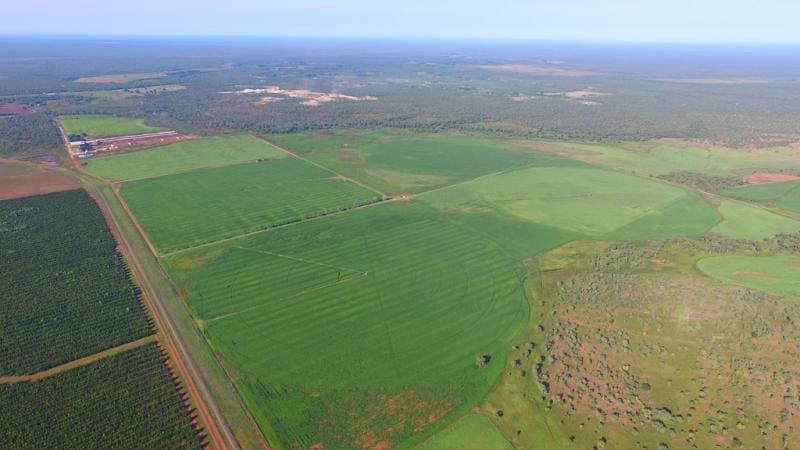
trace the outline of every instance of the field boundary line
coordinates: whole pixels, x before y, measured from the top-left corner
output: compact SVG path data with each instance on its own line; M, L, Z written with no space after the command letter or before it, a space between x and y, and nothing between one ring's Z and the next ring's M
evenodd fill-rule
M158 259L159 254L136 218L130 210L127 204L122 197L120 193L120 189L121 183L112 183L111 188L112 192L131 222L140 234L152 254Z
M243 247L238 246L234 246L233 248L258 253L284 258L300 262L326 267L353 272L360 273L364 275L368 275L368 271L366 271L327 264L304 259L262 250Z
M342 279L303 290L281 298L274 300L274 302L280 302L288 300L313 292L317 291L339 284L344 283L368 276L366 272L359 272L343 278ZM238 311L236 311L220 315L203 321L203 323L209 323L240 315L248 312L262 308L269 305L268 303L262 303L260 304L251 306Z
M185 169L162 174L117 180L107 179L103 178L103 180L113 183L130 183L156 179L208 170L220 169L224 168L251 165L252 164L268 164L279 160L290 159L281 157L282 158L264 158L233 162L209 165ZM150 147L132 151L126 153L133 153L141 151L153 150L161 147ZM112 157L117 155L102 155L100 158ZM116 154L121 155L122 153Z
M157 335L153 334L142 338L114 347L62 364L46 370L26 375L0 376L0 384L11 384L21 382L35 381L44 378L52 376L69 370L87 365L125 351L140 347L149 343L157 342Z
M91 196L100 209L113 236L120 253L124 256L135 282L140 289L149 314L157 324L161 343L167 351L180 375L180 379L195 407L209 439L209 443L218 450L230 449L239 450L239 445L198 370L174 326L173 321L157 290L153 285L128 238L124 233L117 216L109 203L109 199L102 193L98 185L110 187L113 199L119 203L124 217L130 213L125 211L127 204L120 201L114 192L114 186L105 180L85 171L76 159L71 155L68 140L60 120L56 119L56 124L61 133L63 143L76 175L85 191ZM142 234L143 241L147 243L146 236ZM141 233L140 229L134 226L136 232ZM154 253L157 264L159 257Z
M190 251L240 239L288 227L343 214L353 211L372 207L401 200L400 198L387 197L388 198L365 204L344 209L340 209L327 213L301 220L268 227L252 231L221 239L211 241L184 248L162 253L157 257L164 258Z
M101 193L97 193L98 197L103 199L104 212L113 224L117 236L127 258L136 283L142 290L142 296L151 315L157 324L160 334L163 338L161 342L168 351L182 381L194 403L210 440L214 447L219 450L231 448L238 449L238 444L205 385L194 363L177 333L170 317L155 288L143 269L140 262L127 238L123 233L117 218ZM212 419L211 412L217 420ZM113 186L110 186L113 195ZM124 209L124 203L120 206Z
M295 158L306 162L324 170L335 174L344 179L367 189L380 195L385 198L389 196L387 194L379 190L354 179L322 165L301 156L272 142L265 138L260 136L254 136L279 150Z

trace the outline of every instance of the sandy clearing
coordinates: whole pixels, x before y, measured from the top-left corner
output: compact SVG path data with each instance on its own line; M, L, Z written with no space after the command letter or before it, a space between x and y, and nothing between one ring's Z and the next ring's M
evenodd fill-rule
M256 103L262 105L276 102L286 98L292 98L304 100L300 103L307 106L319 106L322 104L341 100L354 101L376 101L378 97L368 96L356 96L344 94L336 92L321 92L304 89L284 89L277 86L268 86L263 88L248 88L235 91L221 92L224 94L249 95L259 95L268 94L261 97Z
M750 185L754 185L785 182L790 181L800 180L800 177L792 175L777 173L758 172L744 177L743 181Z

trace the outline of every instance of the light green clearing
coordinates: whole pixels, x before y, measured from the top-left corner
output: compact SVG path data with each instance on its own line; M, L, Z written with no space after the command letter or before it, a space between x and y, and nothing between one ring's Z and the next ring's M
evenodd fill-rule
M481 211L495 206L502 210L529 221L563 228L595 236L610 233L649 215L657 214L659 210L677 202L688 196L687 192L679 188L630 175L605 170L564 167L534 167L482 178L471 182L421 195L423 199L440 208L453 211ZM695 225L697 233L701 233L714 224L715 219L709 222L712 217L704 212L708 205L694 200L688 210L697 210L705 220ZM676 218L657 216L675 223ZM658 225L657 220L642 227ZM670 227L662 227L668 233Z
M385 192L394 194L418 192L510 168L553 158L551 156L511 145L499 140L451 134L415 134L399 132L376 131L364 133L344 132L273 135L268 138L284 148L300 153L310 159Z
M145 124L143 119L138 119L105 115L67 115L59 117L68 135L84 135L91 138L96 138L127 135L146 133L151 132L164 131L164 128L153 127Z
M742 285L760 290L793 295L800 295L800 257L794 256L777 255L764 257L746 256L718 256L701 259L697 264L698 268L707 274L722 281Z
M776 214L758 207L735 201L723 201L718 209L725 219L713 228L712 232L734 238L758 240L768 238L781 233L792 233L800 231L800 222Z
M765 201L777 207L791 211L800 213L800 180L780 183L772 183L760 185L741 187L724 191L723 194L742 199L757 201Z
M425 437L423 433L413 433L415 414L427 422L428 413L461 413L487 393L503 366L510 341L527 321L528 307L521 280L525 272L521 263L525 258L574 238L571 233L524 222L502 213L465 215L436 211L419 202L387 204L314 221L167 257L163 261L179 288L188 292L187 302L204 327L204 333L234 373L236 383L259 424L277 447L307 446L320 442L327 447L353 447L356 437L371 430L379 441L404 442ZM483 369L475 367L476 355L492 355L492 362Z
M158 250L164 252L271 227L343 208L378 200L378 195L354 183L338 178L332 173L295 158L288 158L269 162L203 170L130 182L123 185L121 194Z
M122 100L130 98L141 97L147 95L154 95L171 92L174 92L186 89L186 86L177 84L168 84L166 85L159 85L135 88L90 91L68 92L59 94L60 97L81 96L89 96L97 99L106 100Z
M514 450L513 445L508 442L490 419L482 415L470 414L461 419L453 425L434 436L418 448L421 450Z
M721 194L745 200L764 201L776 200L782 197L791 191L800 187L800 181L788 181L790 182L770 183L758 185L744 186L736 188L724 190Z
M262 140L248 135L213 137L177 143L152 149L92 158L87 161L86 169L94 174L110 180L117 181L160 176L199 168L239 163L264 159L274 159L285 158L287 154Z
M722 176L731 175L749 169L775 169L800 168L796 150L785 148L778 148L756 153L722 148L713 148L707 149L661 145L651 149L633 150L616 146L593 144L584 144L564 142L551 142L547 144L572 157L588 162L617 170L630 171L652 175L662 175L680 171L698 172L709 175Z

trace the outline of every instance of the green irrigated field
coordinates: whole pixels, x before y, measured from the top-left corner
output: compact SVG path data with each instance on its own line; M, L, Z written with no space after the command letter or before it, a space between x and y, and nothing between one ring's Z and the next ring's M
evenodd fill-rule
M248 135L213 137L179 143L151 149L92 158L87 161L86 169L90 172L107 179L117 181L154 177L206 167L226 165L266 159L278 159L285 158L287 154L264 141Z
M158 250L164 252L304 219L312 216L378 200L381 195L341 178L332 173L295 158L281 160L191 172L131 182L123 185L121 194Z
M796 295L800 295L800 257L796 256L777 255L773 256L720 256L701 259L697 264L698 268L707 274L724 282L743 285L749 287L766 291Z
M0 371L0 375L21 375L34 373L153 334L138 294L99 208L83 190L73 190L50 194L0 201L0 286Z
M492 422L488 417L476 414L471 414L464 417L450 427L430 439L420 446L420 450L473 450L477 449L486 450L513 450L514 448Z
M626 239L671 235L701 234L718 221L708 204L683 189L626 174L587 167L532 167L482 178L471 182L425 194L420 197L443 210L470 212L496 208L530 222L563 228L594 236L616 233L615 238ZM667 214L670 209L686 215ZM625 229L630 236L615 232Z
M443 422L442 418L465 410L486 393L503 367L511 339L527 321L528 307L523 286L524 258L577 237L573 233L522 221L506 213L466 214L437 211L420 201L381 205L170 256L163 261L179 288L188 293L187 300L213 347L222 355L247 403L265 433L278 448L305 447L319 443L332 448L416 442ZM479 369L475 359L484 355L489 363Z
M683 171L715 176L730 176L753 169L762 169L784 170L792 168L800 169L800 162L797 158L797 150L790 148L778 148L757 154L725 148L700 148L687 145L668 145L657 142L653 143L619 145L585 144L570 142L551 142L546 145L533 145L534 148L541 148L557 154L621 171L632 171L643 174L654 175L665 175L670 173Z
M121 448L140 449L147 448L200 449L200 442L174 383L165 366L159 349L152 343L95 362L35 381L0 384L0 447L6 449L56 449Z
M773 183L750 186L746 186L739 188L723 191L724 194L745 200L762 201L777 207L800 214L800 181L789 181L791 182Z
M151 126L145 124L143 119L138 119L105 115L65 115L59 117L68 135L81 135L91 138L96 138L146 133L151 132L164 131L164 129Z
M779 215L758 207L735 201L723 201L719 207L719 211L725 219L713 228L712 232L735 238L758 240L767 238L782 233L794 233L800 231L800 222Z
M745 200L764 201L775 201L781 198L800 187L800 181L791 181L787 182L772 183L744 186L723 191L722 194Z
M463 135L445 134L426 135L397 132L376 131L368 132L307 133L272 136L268 138L281 146L353 178L391 194L415 193L483 175L552 158L546 155L504 142L500 140Z

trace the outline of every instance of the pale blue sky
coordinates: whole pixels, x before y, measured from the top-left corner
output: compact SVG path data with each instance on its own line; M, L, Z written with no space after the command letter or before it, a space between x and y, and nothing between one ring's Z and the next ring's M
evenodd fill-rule
M618 41L784 42L800 43L800 2L788 0L548 0L282 0L145 0L127 1L105 0L0 0L0 34L208 35L259 36L440 38L583 40Z

